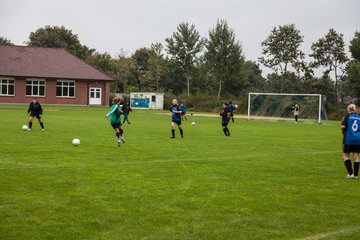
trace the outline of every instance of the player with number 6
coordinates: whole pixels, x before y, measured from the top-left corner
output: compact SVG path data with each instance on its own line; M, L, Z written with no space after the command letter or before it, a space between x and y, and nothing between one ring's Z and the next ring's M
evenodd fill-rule
M360 130L359 126L360 122L360 117L357 113L355 104L351 104L347 106L347 113L342 120L341 125L342 132L343 136L343 158L348 174L345 178L352 179L358 179L359 165L360 139ZM354 168L353 170L350 158L350 153L353 153L354 163Z

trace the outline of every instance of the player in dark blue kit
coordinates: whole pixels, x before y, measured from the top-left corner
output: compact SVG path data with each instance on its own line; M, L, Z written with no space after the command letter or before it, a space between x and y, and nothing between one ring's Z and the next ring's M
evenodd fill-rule
M229 104L228 103L224 103L223 108L224 106L224 109L222 113L220 113L220 115L222 118L222 124L221 122L223 130L223 131L225 135L226 136L230 136L230 132L228 128L229 127L227 127L231 117L231 112L229 108Z
M173 99L172 101L172 105L170 108L170 115L172 119L171 127L172 129L172 137L170 138L175 138L175 123L178 127L182 138L184 138L183 131L183 130L181 126L181 113L182 113L181 109L178 104L176 99Z
M348 174L345 178L352 179L358 179L359 165L360 139L360 116L356 112L356 107L353 103L347 106L347 113L344 117L341 123L341 127L343 135L343 158ZM354 171L352 168L350 157L350 153L353 153L354 163Z
M231 119L234 124L234 115L235 105L231 102L233 101L229 101L229 105L228 106L229 110L231 113Z
M185 105L183 104L181 104L180 106L181 112L182 110L181 116L183 121L185 119L187 121L186 113L187 109Z
M29 105L28 111L28 115L30 112L29 121L29 126L28 130L31 130L32 128L33 120L35 116L37 118L42 129L43 131L44 129L44 127L42 119L43 110L41 106L41 105L36 98L33 98L32 102Z

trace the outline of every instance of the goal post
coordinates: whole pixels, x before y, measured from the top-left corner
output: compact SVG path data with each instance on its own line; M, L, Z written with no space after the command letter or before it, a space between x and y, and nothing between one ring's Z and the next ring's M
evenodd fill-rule
M270 118L290 119L292 112L292 108L297 102L300 106L300 118L311 118L316 119L320 124L322 119L327 119L326 109L323 107L323 103L324 97L320 94L307 94L285 93L263 93L249 92L248 97L248 103L247 116L248 120L255 118Z

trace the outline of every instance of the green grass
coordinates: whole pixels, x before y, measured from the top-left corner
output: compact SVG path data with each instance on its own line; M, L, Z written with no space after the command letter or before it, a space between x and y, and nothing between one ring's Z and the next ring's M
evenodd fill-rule
M132 125L125 125L126 144L118 149L113 131L105 117L106 108L84 107L63 107L45 106L44 119L46 130L41 132L36 121L31 132L21 131L21 126L26 123L26 106L0 106L0 239L248 239L343 239L358 239L360 232L359 214L360 200L360 180L346 180L341 151L341 136L338 122L328 121L321 125L310 122L303 122L297 125L287 121L255 121L237 120L236 124L229 124L232 137L224 137L217 118L193 117L183 124L185 139L170 139L170 118L153 111L135 111L130 117ZM81 144L78 148L70 145L73 138L81 138ZM190 121L195 121L197 126L191 126Z

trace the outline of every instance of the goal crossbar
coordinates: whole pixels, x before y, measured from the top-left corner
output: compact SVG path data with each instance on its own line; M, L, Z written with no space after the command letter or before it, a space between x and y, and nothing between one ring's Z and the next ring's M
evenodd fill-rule
M277 96L308 96L319 97L319 101L318 118L318 123L321 123L321 119L322 103L322 94L304 94L286 93L263 93L249 92L248 97L248 120L250 120L250 113L251 99L251 95L260 95Z

